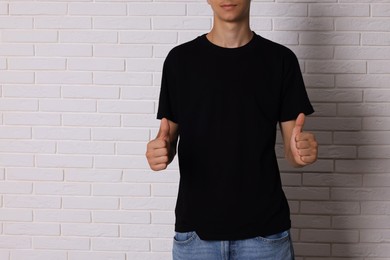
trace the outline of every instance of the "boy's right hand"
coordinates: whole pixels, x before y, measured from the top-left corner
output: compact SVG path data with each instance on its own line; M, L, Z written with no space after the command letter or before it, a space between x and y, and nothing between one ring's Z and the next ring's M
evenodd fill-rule
M163 170L167 168L167 167L170 162L170 151L171 147L170 132L170 126L168 121L166 118L162 118L160 125L160 128L156 138L148 143L147 146L146 156L151 169L155 171Z

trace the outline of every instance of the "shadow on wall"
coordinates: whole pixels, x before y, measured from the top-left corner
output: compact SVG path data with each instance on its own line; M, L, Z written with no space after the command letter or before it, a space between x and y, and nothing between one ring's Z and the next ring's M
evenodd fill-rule
M298 259L310 259L315 256L325 260L338 258L363 260L367 257L390 259L390 202L390 179L389 175L390 163L389 113L388 97L383 99L384 88L388 88L382 80L383 75L372 75L373 71L369 70L371 64L380 71L379 64L369 59L382 59L378 57L367 57L365 52L370 48L362 45L361 40L365 33L344 29L333 28L334 18L307 18L303 31L299 31L299 45L289 46L297 55L301 64L307 89L316 112L306 120L305 130L314 132L320 145L318 161L313 165L299 170L289 168L284 161L280 161L285 192L289 200L292 216L294 246ZM314 24L319 29L311 28Z

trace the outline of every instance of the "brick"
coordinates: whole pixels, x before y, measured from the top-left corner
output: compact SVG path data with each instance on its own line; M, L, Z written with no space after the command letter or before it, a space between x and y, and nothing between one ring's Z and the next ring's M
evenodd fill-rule
M60 197L50 196L42 196L20 195L7 195L3 197L4 201L4 204L6 208L33 208L40 209L38 208L45 209L59 209L61 206L61 199Z
M366 73L367 70L365 61L309 61L305 63L307 68L306 71L308 73L338 73L343 74Z
M59 35L59 41L62 43L107 43L105 44L112 43L117 43L118 41L118 33L114 31L61 31Z
M306 129L315 130L319 130L321 131L326 130L343 131L343 130L347 131L360 130L361 128L361 120L356 118L350 118L346 117L342 118L334 117L324 117L318 118L312 117L305 123L305 127Z
M56 149L56 144L53 142L31 141L13 140L0 140L0 152L11 153L55 153Z
M101 142L59 142L57 148L58 146L58 153L61 154L114 154L115 152L115 148L113 143Z
M106 57L129 58L147 58L152 57L153 50L152 46L144 45L114 45L100 44L94 46L94 56L97 57Z
M388 256L388 253L390 249L390 245L388 244L365 244L361 243L358 245L348 245L348 246L344 244L334 244L332 245L332 249L333 255L338 256L363 256L380 257L384 257Z
M179 175L178 170L164 170L164 172L154 172L151 170L130 170L126 169L123 173L123 181L130 182L158 183L178 183L179 179Z
M33 260L38 260L42 259L51 260L67 260L67 253L65 252L45 251L29 250L16 250L11 252L11 259L18 260L22 260L26 259Z
M373 242L380 243L389 243L390 241L390 231L388 230L374 229L372 230L361 230L360 233L360 241L364 243L364 242L373 243Z
M122 172L119 170L105 170L85 169L65 169L64 174L65 179L66 181L75 182L91 182L95 183L100 182L108 182L110 183L115 182L120 182L122 179Z
M0 220L4 222L32 222L33 220L33 211L30 209L0 209Z
M36 164L38 167L55 168L59 167L62 168L72 167L83 168L88 168L92 167L93 159L91 156L87 156L65 155L48 155L40 154L36 156Z
M307 91L311 102L330 102L328 103L335 102L362 102L363 100L363 91L359 90L339 90L317 89L308 89ZM320 64L317 69L320 70L322 69L325 70Z
M254 16L258 16L265 17L263 16L280 17L286 17L284 16L293 17L298 17L303 16L303 17L307 16L307 5L298 3L293 5L289 4L259 3L254 2L251 6L251 14Z
M150 185L146 184L93 184L93 195L102 196L116 196L137 197L146 197L150 196L151 192L150 191Z
M336 87L358 88L387 88L390 77L389 75L362 75L354 74L356 75L347 74L345 75L336 75Z
M120 32L120 43L125 44L123 43L140 44L173 44L177 43L177 33L173 32L164 32L146 31L144 32L140 31L137 31L133 32Z
M52 249L60 250L58 249L67 250L89 250L90 248L90 242L88 238L65 237L54 237L50 238L44 237L34 237L34 248L37 249Z
M154 18L153 19L153 23L152 28L156 30L166 30L170 29L177 30L206 30L210 28L211 26L211 22L210 18L194 18L182 17L184 18L176 17L156 17Z
M36 46L36 56L41 57L91 57L92 55L92 45L82 44L40 44Z
M3 93L4 97L8 97L29 98L56 98L60 97L61 93L60 87L51 85L46 86L42 85L38 86L32 85L3 85Z
M326 88L330 88L335 86L334 80L335 82L335 77L332 75L323 75L321 74L317 75L309 74L305 74L304 76L304 80L306 87L311 87Z
M357 156L357 151L356 147L352 146L331 146L321 145L321 147L319 151L318 152L319 157L322 158L356 158Z
M103 16L112 16L110 15L119 16L127 15L126 4L122 3L70 3L69 6L69 14L72 15L80 15Z
M101 113L115 113L136 114L150 114L154 113L154 106L155 108L154 102L148 101L99 101L98 104L98 111Z
M361 158L365 158L367 159L372 158L372 159L379 158L377 159L381 158L385 159L386 158L390 158L390 146L361 146L363 147L359 147L358 153L358 157Z
M70 70L91 71L124 71L125 69L125 61L122 59L100 59L92 58L94 59L78 58L74 58L72 59L68 59L68 69Z
M388 140L387 142L386 136L388 136L387 132L363 131L364 132L356 132L352 133L348 132L341 132L335 133L334 138L334 140L335 144L339 144L360 145L379 145L390 144Z
M176 202L175 198L123 198L121 201L121 205L122 209L137 210L173 210L175 206Z
M118 155L145 155L146 151L147 143L135 142L137 143L134 142L130 143L118 143L116 147L116 151Z
M344 32L301 32L299 36L299 40L300 44L315 45L359 45L360 43L360 34L356 33Z
M159 88L153 87L122 87L121 90L121 97L122 99L141 100L157 100L159 96L159 92L160 92Z
M91 137L90 130L87 128L69 127L34 127L32 133L33 131L33 138L36 139L59 140L90 140Z
M35 28L40 29L91 29L92 27L92 19L88 17L81 17L61 16L57 16L49 17L51 16L47 16L45 17L35 17L34 20L34 24Z
M309 242L322 243L326 242L331 243L355 243L359 242L359 232L355 230L302 230L300 234L300 241L305 242Z
M68 7L66 3L30 3L26 2L28 3L11 3L9 7L9 11L11 15L64 15L67 13L67 9Z
M142 156L133 156L131 160L130 161L128 156L95 156L95 159L94 166L99 169L143 169L147 167L148 167L148 165L145 157L144 155Z
M285 191L287 197L290 199L300 200L310 198L310 200L325 200L329 199L329 189L327 188L321 188L301 187L284 187L284 191Z
M342 172L359 173L365 173L369 172L374 173L381 173L388 172L389 166L389 160L383 159L374 159L370 160L342 160L336 161L336 171Z
M368 73L379 74L388 74L390 73L390 69L389 68L390 66L390 62L388 61L369 61L368 64Z
M119 199L115 198L83 197L79 197L73 196L75 197L64 197L63 200L63 208L66 209L81 209L86 210L84 209L103 210L109 210L118 209L119 205Z
M147 17L95 17L93 20L93 27L97 29L103 29L124 30L147 30L151 29L151 18Z
M379 32L363 32L361 38L362 36L362 45L365 46L388 46L390 43L390 35Z
M298 242L300 243L295 243L294 247L294 251L297 255L310 256L330 256L331 254L331 248L330 244L318 243L306 243Z
M148 129L126 128L113 128L109 129L105 128L95 128L93 129L92 130L92 139L94 140L111 141L148 141L149 139L149 131Z
M6 175L8 180L21 181L62 181L64 177L63 176L63 170L59 169L27 168L7 168Z
M171 252L172 250L173 245L173 241L172 239L173 235L169 238L171 239L152 239L151 242L151 250L155 252Z
M390 196L390 192L388 188L333 188L331 191L331 198L334 200L340 200L351 201L360 200L364 201L381 200L389 200Z
M175 216L174 212L170 211L154 211L156 212L152 212L152 218L151 223L156 224L163 224L174 225L175 221Z
M390 213L390 202L384 201L379 201L381 202L375 201L364 201L362 202L361 203L361 211L362 215L389 215Z
M10 236L2 235L0 238L0 249L8 249L6 250L15 249L31 249L32 247L32 240L30 237L24 236Z
M0 43L0 55L3 56L33 56L34 54L34 45L30 44L12 44ZM2 82L3 84L7 82L4 82L3 76L3 74L2 77Z
M1 15L5 15L8 14L9 6L9 4L7 3L0 3L0 13Z
M361 18L339 18L335 20L335 29L338 31L368 31L372 32L379 31L390 31L390 24L386 23L386 19L384 18L363 18L359 17Z
M390 129L390 118L382 117L369 117L367 118L363 118L363 129L366 130L378 130L389 131Z
M126 62L126 70L132 72L161 72L163 65L163 59L135 59L131 58L133 59L128 59Z
M58 41L58 33L54 31L45 31L25 30L20 30L16 31L3 31L2 34L2 42L21 43L53 43Z
M168 252L128 252L130 253L126 253L126 257L127 255L128 259L137 260L141 260L145 259L152 260L168 260L172 259L172 253Z
M108 127L108 126L112 127L119 126L120 124L120 116L118 115L95 114L94 114L67 114L62 116L62 120L64 125L67 126L80 126L84 127L88 126L101 127Z
M49 72L45 72L41 71L43 72L36 72L36 82L40 84L88 84L92 83L92 73L88 72L67 72L69 71L59 72L55 71Z
M0 154L0 165L4 167L30 167L34 166L34 160L33 155L29 155L11 154Z
M117 253L97 252L80 252L74 251L68 253L68 257L67 260L82 260L86 259L103 260L108 260L106 259L115 260L124 260L127 258L126 257L125 253Z
M182 3L158 3L152 2L154 3L132 3L128 4L128 12L130 16L152 16L150 17L159 16L184 16L186 13L186 5Z
M355 4L352 9L350 4L316 4L314 5L309 5L309 16L320 17L326 17L324 16L333 17L366 17L370 16L370 5L366 4Z
M74 86L68 85L70 86L62 86L62 96L65 98L69 98L92 99L115 99L119 98L120 93L120 89L119 87L115 87L93 86L94 87L88 86Z
M380 174L375 174L371 173L367 175L365 175L363 176L363 180L364 186L373 187L383 187L390 186L390 177L386 174L388 173Z
M0 139L30 139L31 137L31 127L22 127L2 126L0 129Z
M133 85L140 86L150 86L152 83L152 78L150 74L148 73L134 73L128 72L124 73L106 72L95 72L93 78L93 82L98 85L128 85L135 86Z
M318 202L318 201L314 202L308 201L301 201L300 212L301 213L306 214L329 215L342 215L359 214L360 212L360 207L359 203L345 202L332 202L322 201Z
M333 30L333 23L332 19L326 18L275 18L274 21L274 29L279 31L281 30L294 31L298 30L298 31L302 30L303 31L326 31Z
M45 222L68 223L90 223L91 221L91 213L88 211L83 209L77 210L73 210L63 209L57 210L37 209L39 210L34 210L34 220L38 222Z
M60 225L58 224L52 224L44 223L46 224L36 223L6 223L4 227L4 234L11 235L25 235L38 236L36 235L43 236L56 236L60 235Z
M298 45L299 41L299 33L297 32L283 31L280 32L276 31L265 31L267 32L262 32L260 35L272 41L285 45ZM272 30L272 19L270 22L269 19L258 19L261 24L262 20L265 21L267 27L271 28L268 30ZM268 27L268 22L270 25Z
M150 224L151 220L150 213L145 211L126 211L120 210L122 211L115 210L117 211L97 211L93 212L93 222L95 223L99 223L130 224Z
M372 7L372 16L375 17L389 17L390 15L390 5L388 4L373 4Z
M92 248L93 250L114 251L121 251L125 252L132 251L150 251L149 240L145 239L128 239L120 238L122 239L102 238L92 238Z
M293 215L291 216L292 224L293 228L321 228L330 228L331 226L331 217L327 216L315 215Z
M23 84L25 83L30 84L34 82L34 73L32 72L12 71L0 71L0 77L2 81L3 84L9 84L7 83L14 84Z
M338 110L339 115L346 116L387 116L390 110L390 104L386 103L364 103L362 104L340 104Z
M303 176L303 185L308 186L314 186L345 187L358 187L362 185L362 177L361 175L353 174L341 174L333 173L329 174L323 173L304 173Z
M310 46L306 45L308 46L291 46L290 48L295 54L299 59L314 59L318 60L329 59L333 59L334 55L334 51L333 47L329 46Z
M96 101L94 100L86 100L56 99L43 99L45 100L40 100L39 105L40 110L46 112L96 112Z
M44 183L35 183L34 188L34 190L35 194L42 195L71 195L75 196L90 195L91 193L91 187L89 184L69 183L59 183L48 182Z
M152 184L152 195L156 197L176 197L178 192L178 185L176 184Z
M66 68L66 59L46 58L10 58L12 59L8 59L8 67L9 69L18 70L65 70Z
M6 17L0 17L0 29L32 29L33 27L33 23L34 23L32 18L22 17L13 17L10 16Z
M119 237L119 225L97 224L85 223L79 224L75 224L71 223L73 224L61 224L61 234L65 236L73 236L80 237L78 236L87 237Z
M141 225L137 224L139 225L121 225L121 234L123 237L142 238L169 238L173 237L174 233L174 228L170 225Z
M360 60L382 60L389 59L390 57L390 48L384 47L349 47L341 46L339 47L335 47L335 58L337 59Z

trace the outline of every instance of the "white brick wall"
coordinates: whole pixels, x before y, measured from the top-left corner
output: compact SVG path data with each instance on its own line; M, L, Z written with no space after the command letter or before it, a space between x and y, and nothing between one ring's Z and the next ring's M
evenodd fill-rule
M211 11L205 0L122 0L16 1L0 0L0 260L91 260L157 260L170 259L178 176L177 160L166 172L156 173L149 171L144 155L146 142L155 136L158 123L155 119L163 59L172 47L207 32L212 24ZM252 28L259 34L292 48L300 60L308 91L317 112L308 119L306 129L316 132L320 145L319 162L302 170L293 169L281 158L280 163L285 190L291 206L295 247L298 260L354 259L359 260L390 260L390 53L390 0L252 0ZM282 157L280 140L276 152Z

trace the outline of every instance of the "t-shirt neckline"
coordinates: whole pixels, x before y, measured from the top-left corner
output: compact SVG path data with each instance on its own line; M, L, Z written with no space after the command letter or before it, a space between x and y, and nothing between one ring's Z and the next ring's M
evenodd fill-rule
M209 48L213 50L214 51L219 52L219 53L228 55L231 54L239 54L248 50L253 46L256 38L257 38L257 34L255 32L251 32L253 33L253 35L249 42L243 45L238 47L230 48L220 46L213 43L207 38L206 34L201 35L200 38L201 42Z

